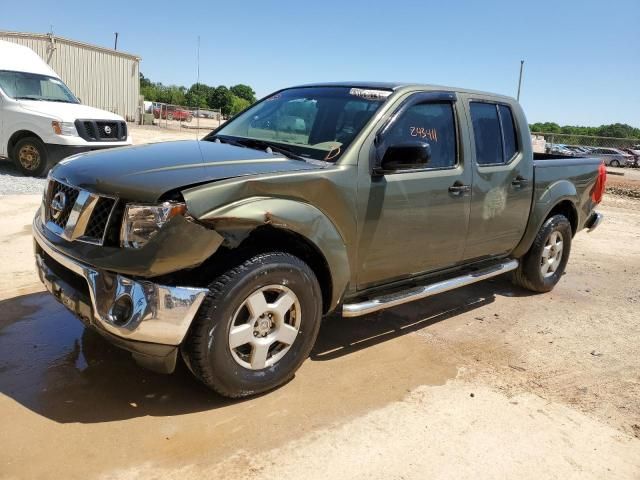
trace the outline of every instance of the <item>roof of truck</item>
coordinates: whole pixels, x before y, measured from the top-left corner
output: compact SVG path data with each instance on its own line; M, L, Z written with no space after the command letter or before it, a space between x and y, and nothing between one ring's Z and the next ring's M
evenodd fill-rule
M495 97L506 99L513 101L515 100L512 96L482 91L468 89L456 87L408 82L381 82L359 81L345 81L343 82L329 82L300 85L293 88L308 87L344 87L370 89L397 90L405 88L410 89L419 89L457 92Z
M23 72L45 75L56 78L60 78L52 68L36 53L28 47L11 42L0 40L0 70Z

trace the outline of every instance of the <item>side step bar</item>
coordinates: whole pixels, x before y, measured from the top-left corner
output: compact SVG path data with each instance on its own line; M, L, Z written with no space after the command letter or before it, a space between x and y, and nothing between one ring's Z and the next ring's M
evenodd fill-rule
M391 294L384 295L357 303L347 304L343 304L342 315L345 317L355 317L364 315L406 303L418 300L494 277L516 269L519 265L518 260L511 259L477 271L431 284L412 288Z

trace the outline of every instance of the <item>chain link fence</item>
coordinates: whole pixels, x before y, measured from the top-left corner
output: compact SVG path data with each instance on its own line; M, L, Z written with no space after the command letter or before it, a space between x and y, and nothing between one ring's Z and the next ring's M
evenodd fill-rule
M154 125L161 128L174 129L179 129L183 128L196 129L212 130L223 124L223 118L220 109L203 109L165 103L142 101L140 108L142 113L138 122L142 125Z

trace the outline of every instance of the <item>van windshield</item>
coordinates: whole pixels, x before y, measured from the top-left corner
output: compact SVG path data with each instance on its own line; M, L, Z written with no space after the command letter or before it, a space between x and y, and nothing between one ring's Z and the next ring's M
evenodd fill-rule
M388 90L372 90L344 87L303 87L280 91L251 107L206 139L258 147L271 146L299 157L334 162L341 156L352 141L392 92Z
M8 96L15 99L23 99L41 101L52 101L68 103L80 103L66 85L60 80L56 78L38 74L10 71L0 71L0 88Z

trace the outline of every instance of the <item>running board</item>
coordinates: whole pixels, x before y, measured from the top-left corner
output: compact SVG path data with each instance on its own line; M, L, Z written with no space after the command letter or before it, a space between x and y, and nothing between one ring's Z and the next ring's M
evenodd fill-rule
M516 269L519 265L518 260L512 259L497 264L471 273L441 281L431 284L417 287L413 287L407 290L381 296L358 303L346 304L343 305L342 314L345 317L355 317L364 315L406 303L422 299L434 295L458 288L491 278Z

